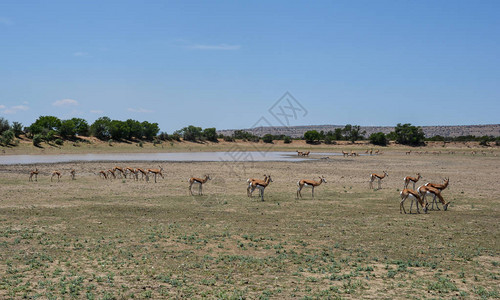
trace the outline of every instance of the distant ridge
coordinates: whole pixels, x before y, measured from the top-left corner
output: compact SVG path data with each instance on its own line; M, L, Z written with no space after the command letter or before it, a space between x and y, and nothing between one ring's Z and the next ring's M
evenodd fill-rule
M438 135L445 137L453 137L469 135L479 136L490 135L495 137L500 136L500 124L491 124L487 125L465 125L443 126L421 126L427 138ZM283 126L273 127L258 127L246 129L240 129L261 137L266 134L281 135L286 135L295 138L302 137L306 131L313 130L328 132L329 131L333 131L337 128L344 128L344 125L309 125L305 126L293 126L287 127ZM389 133L395 129L395 126L361 126L361 130L366 132L365 137L377 132ZM219 130L216 132L231 136L236 129L229 129L225 130Z

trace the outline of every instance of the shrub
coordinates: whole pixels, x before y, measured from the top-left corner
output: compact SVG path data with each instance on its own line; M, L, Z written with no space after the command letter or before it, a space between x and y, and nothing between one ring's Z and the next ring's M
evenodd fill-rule
M10 128L10 126L8 120L3 118L0 118L0 134L1 134L5 131L9 130Z
M42 140L42 135L40 134L35 134L32 141L34 146L40 146L41 143L43 139Z
M15 135L14 136L14 131L11 129L5 131L1 134L0 141L2 145L7 146L11 144L14 139Z
M398 123L395 129L394 133L397 143L407 145L414 146L418 146L424 144L425 135L420 127L413 126L409 123L405 124Z
M143 148L144 143L142 142L144 141L140 141L138 144L139 147Z
M55 144L62 146L64 143L62 139L56 139L55 142Z
M21 123L19 122L13 122L12 126L12 130L14 131L15 136L19 138L20 135L24 133L23 131L23 127Z
M336 144L336 143L333 136L327 135L325 138L325 144Z
M383 146L387 146L388 141L386 135L382 132L378 132L370 135L369 139L372 144L377 145Z
M320 138L320 134L318 131L314 130L309 130L311 131L307 131L304 135L304 139L305 139L307 143L315 143L319 142Z
M269 134L265 134L267 135L264 135L262 139L263 139L263 142L268 143L273 143L273 135Z
M223 140L227 142L234 142L234 138L231 136L223 136Z
M56 132L54 130L50 130L45 134L44 139L45 141L49 142L54 140L56 135Z
M292 140L290 136L285 136L284 139L283 138L285 144L289 144L292 143Z

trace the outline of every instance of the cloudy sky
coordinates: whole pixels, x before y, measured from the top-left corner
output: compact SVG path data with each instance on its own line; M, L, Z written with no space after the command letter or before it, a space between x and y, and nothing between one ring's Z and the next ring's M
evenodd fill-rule
M400 122L421 125L454 125L499 123L500 99L500 1L313 1L245 1L30 1L4 0L0 3L0 116L29 126L39 115L54 115L61 118L82 117L91 122L101 116L124 120L129 118L158 122L162 130L170 132L190 124L221 129L250 127L256 124L281 125L284 115L289 125L328 124L392 125ZM287 91L293 96L278 101ZM300 109L290 111L290 105Z

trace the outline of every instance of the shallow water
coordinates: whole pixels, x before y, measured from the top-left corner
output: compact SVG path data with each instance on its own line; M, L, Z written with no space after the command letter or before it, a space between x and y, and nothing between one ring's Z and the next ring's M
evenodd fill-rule
M260 161L301 161L313 158L298 157L296 152L286 152L270 151L266 152L254 151L250 152L190 152L168 153L135 153L113 154L72 154L50 155L8 155L0 156L0 165L27 164L59 163L74 162L80 161L85 162L110 161L167 161L178 162L201 161L224 161L237 162ZM322 155L339 155L339 153L314 153Z

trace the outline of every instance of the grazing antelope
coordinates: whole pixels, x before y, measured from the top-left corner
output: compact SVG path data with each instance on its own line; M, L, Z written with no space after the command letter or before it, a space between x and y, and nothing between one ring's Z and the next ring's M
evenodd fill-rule
M372 149L369 151L370 157L373 153L373 150Z
M351 151L351 156L356 157L354 156L358 156L358 154L352 150Z
M62 177L61 172L57 171L53 171L51 177L51 183L52 181L54 176L58 176L57 177L59 183L60 179L61 175Z
M124 177L125 179L126 177L126 173L124 169L120 167L115 166L113 169L113 171L116 171L114 172L118 171L120 172L119 175Z
M314 200L314 188L320 185L324 182L324 183L328 183L327 182L323 175L322 177L318 177L321 179L318 181L304 179L300 180L297 182L297 186L298 186L296 199L300 198L298 197L302 198L301 191L304 187L305 186L311 186L312 188L312 197Z
M433 196L435 200L435 197L438 197L440 201L443 205L443 209L446 211L450 203L451 202L445 202L445 201L442 196L440 190L429 186L420 186L417 190L422 197L424 201L426 197L428 194ZM432 208L433 210L433 204L432 206L431 210ZM440 210L438 206L437 208L439 210ZM437 207L437 202L436 205Z
M311 151L306 151L308 152L304 152L303 151L302 156L309 156L310 152Z
M381 180L387 176L388 176L388 173L385 171L384 170L382 175L374 173L370 174L370 188L373 188L373 182L377 177L378 179L378 189L381 189Z
M29 181L33 181L33 176L35 177L35 181L37 181L37 177L39 173L38 169L36 168L35 170L30 172L30 174Z
M349 153L342 150L343 157L345 157L349 156Z
M163 179L164 177L162 173L163 169L160 165L159 168L160 169L147 169L147 173L150 174L148 173L152 173L154 174L155 182L156 184L157 175L160 175Z
M248 186L247 189L247 195L248 197L252 197L252 195L250 191L251 187L252 187L252 183L255 181L259 181L261 179L252 178L251 178L247 179ZM263 179L264 183L267 179L267 175L264 174L263 177L264 175L264 181Z
M298 151L296 151L298 156L303 156L303 152L296 150Z
M426 183L425 186L431 187L436 189L440 191L441 192L445 189L446 189L449 184L449 178L445 178L443 184L430 183ZM436 200L436 196L434 196L432 206L432 210L435 202L438 211L439 209L438 204Z
M410 151L406 151L406 155L410 155L412 151L413 150L408 150Z
M113 169L108 169L107 172L112 176L113 176L114 179L116 179L116 177L115 170Z
M251 191L250 194L252 194L255 189L258 188L261 199L261 201L264 201L264 192L265 188L269 185L270 182L273 182L271 175L268 175L265 181L257 180L250 183L251 187Z
M192 177L188 179L189 185L189 190L191 195L193 195L192 189L192 185L195 183L199 184L199 188L198 195L202 195L202 185L208 181L209 180L211 180L211 178L209 175L205 175L205 176L203 179Z
M104 179L108 179L107 172L102 170L98 172L99 177L101 177L101 175Z
M139 172L136 175L137 179L138 178L138 174L140 172L141 174L141 180L143 180L145 176L147 182L149 181L149 177L147 172L144 170L140 168L137 168L136 171Z
M417 178L409 176L404 177L404 189L408 188L408 184L411 182L413 182L413 189L415 189L415 185L417 181L418 182L420 178L422 178L420 173L417 173Z
M133 177L137 180L138 180L138 171L135 169L130 167L126 167L124 171L125 173L126 174L130 172Z
M379 150L377 150L376 149L375 154L380 154Z
M75 180L75 176L76 172L75 169L72 169L70 172L71 179L74 180Z
M411 215L411 211L413 204L414 200L416 202L417 212L418 213L420 213L418 206L419 202L420 203L425 213L427 213L428 207L428 202L427 204L426 202L424 207L424 202L422 198L419 193L413 190L404 188L400 193L401 198L400 207L400 213L402 213L402 209L406 215L406 212L404 206L404 201L409 197L411 200L410 210L409 212Z

